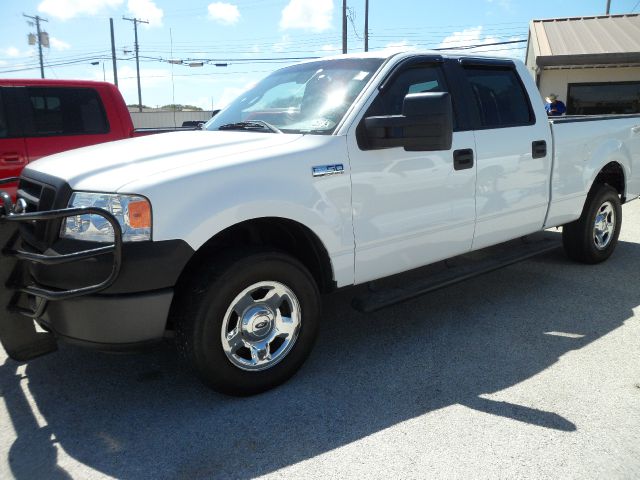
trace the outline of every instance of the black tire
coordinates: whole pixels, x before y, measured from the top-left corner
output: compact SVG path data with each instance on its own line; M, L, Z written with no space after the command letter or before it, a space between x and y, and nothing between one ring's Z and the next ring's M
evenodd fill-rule
M238 396L252 395L268 390L288 380L302 365L312 349L316 337L321 305L317 285L308 270L301 263L291 256L274 251L240 249L227 251L191 272L190 277L180 285L173 311L176 330L176 340L178 349L195 370L203 381L218 392ZM288 287L300 306L300 322L297 336L290 347L278 362L263 370L249 371L234 365L223 349L221 334L225 317L233 302L243 290L259 282L273 281ZM237 318L237 325L242 325L241 319Z
M616 247L622 222L622 211L620 198L618 192L609 185L601 184L594 186L588 196L580 218L574 222L563 226L563 245L567 256L576 261L589 264L599 263L609 258ZM596 220L599 215L613 221L613 231L596 239Z

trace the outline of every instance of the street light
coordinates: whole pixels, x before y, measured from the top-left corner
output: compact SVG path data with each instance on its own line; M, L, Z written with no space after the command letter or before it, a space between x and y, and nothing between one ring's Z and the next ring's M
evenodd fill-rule
M188 59L170 58L172 59L162 60L170 64L175 65L179 65L188 66L194 68L202 67L205 65L212 65L216 67L226 67L230 64L226 62L215 62L214 60L200 59Z
M106 76L104 62L94 61L96 62L91 62L91 65L97 65L102 64L103 74L103 81L106 81Z

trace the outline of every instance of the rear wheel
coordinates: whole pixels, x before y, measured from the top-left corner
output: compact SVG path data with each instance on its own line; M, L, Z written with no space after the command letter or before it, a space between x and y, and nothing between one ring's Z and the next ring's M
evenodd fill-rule
M234 251L198 270L180 291L177 307L176 336L179 348L205 382L220 392L233 395L250 395L275 387L290 378L300 367L310 352L316 336L320 307L319 293L313 277L301 263L286 254L270 251L258 252Z
M621 202L617 190L607 185L598 185L593 188L588 197L581 216L578 220L563 227L563 244L565 251L570 258L585 263L594 264L606 260L613 252L617 244L621 226L622 218Z

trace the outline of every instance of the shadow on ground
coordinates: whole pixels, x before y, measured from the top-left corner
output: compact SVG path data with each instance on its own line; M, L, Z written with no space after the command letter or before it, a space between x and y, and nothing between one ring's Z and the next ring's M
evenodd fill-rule
M351 292L340 292L325 299L324 321L316 348L305 366L291 381L276 390L251 398L238 399L221 396L202 386L178 360L170 345L151 352L128 356L114 356L68 347L27 364L28 388L47 426L40 428L20 384L19 364L8 359L0 369L0 389L18 436L10 451L10 465L16 479L70 477L57 465L56 442L70 455L89 467L118 478L248 478L268 473L339 447L425 413L455 404L545 428L571 433L576 427L572 420L549 411L485 399L479 395L503 390L542 372L571 350L579 349L619 327L640 303L636 289L624 288L619 279L637 278L637 266L640 262L640 244L621 242L610 261L598 266L584 266L568 262L560 250L373 314L362 315L350 309ZM578 334L580 338L552 335L547 332ZM603 288L615 302L604 302Z

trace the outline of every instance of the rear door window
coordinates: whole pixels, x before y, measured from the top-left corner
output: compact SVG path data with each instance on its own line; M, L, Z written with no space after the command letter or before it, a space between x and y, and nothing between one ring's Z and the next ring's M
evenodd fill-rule
M48 136L94 134L103 134L109 132L109 127L102 102L97 92L89 88L74 88L31 87L27 88L29 104L32 110L33 126L33 136Z
M506 68L486 66L469 66L464 68L465 75L469 83L480 114L481 128L498 128L528 125L535 123L535 118L529 103L527 94L516 72L511 68Z

